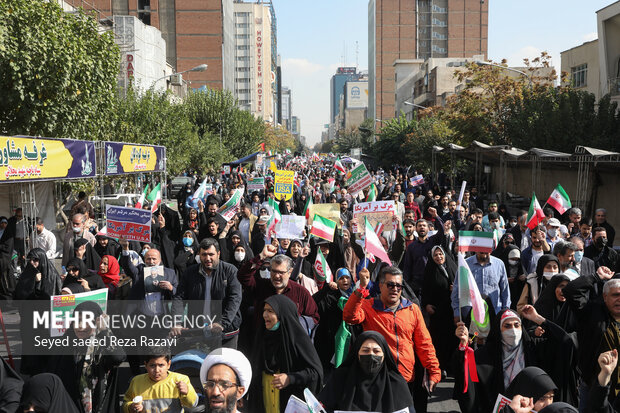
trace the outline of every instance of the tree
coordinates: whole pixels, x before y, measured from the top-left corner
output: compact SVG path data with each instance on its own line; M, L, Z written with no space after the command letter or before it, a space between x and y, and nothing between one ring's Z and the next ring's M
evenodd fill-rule
M189 168L198 170L220 168L209 160L213 159L206 155L202 149L206 147L210 150L217 147L200 144L196 128L190 120L188 106L182 103L172 103L170 97L170 92L157 92L150 90L140 95L130 88L125 98L119 97L116 104L117 110L113 125L114 137L116 141L161 145L166 146L167 168L171 174L177 174Z
M334 150L340 153L349 153L354 148L361 148L362 152L366 153L372 147L374 134L373 129L373 123L372 119L365 119L363 123L358 127L353 128L346 130L342 130L338 131L335 141Z
M297 147L296 141L292 134L286 129L280 125L274 126L267 123L263 141L265 144L265 150L283 152L288 149L288 150L295 151Z
M63 138L92 139L103 139L110 130L110 116L114 108L114 99L117 92L117 76L120 62L119 51L110 32L100 33L100 29L95 19L79 10L74 14L65 13L57 2L38 0L5 0L0 2L0 88L2 95L0 102L0 133L34 135Z

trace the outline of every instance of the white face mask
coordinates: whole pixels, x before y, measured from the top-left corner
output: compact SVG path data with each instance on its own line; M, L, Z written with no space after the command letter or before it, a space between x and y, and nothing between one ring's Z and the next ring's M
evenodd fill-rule
M554 277L554 276L558 274L556 272L552 272L544 271L543 273L543 277L547 280L549 280Z
M492 226L495 229L500 229L500 227L501 223L499 222L494 222Z
M237 262L241 262L245 257L245 252L241 251L238 251L234 253L234 257Z
M268 269L261 269L259 272L261 278L264 279L270 279L270 270Z
M73 232L76 233L80 233L82 230L82 228L80 227L73 227Z
M521 340L522 336L522 330L519 328L513 328L502 331L502 342L508 346L513 347L519 344Z
M550 238L554 238L557 234L557 230L554 228L552 228L547 230L547 233Z
M519 264L519 260L513 260L509 259L508 261L510 266L517 266Z

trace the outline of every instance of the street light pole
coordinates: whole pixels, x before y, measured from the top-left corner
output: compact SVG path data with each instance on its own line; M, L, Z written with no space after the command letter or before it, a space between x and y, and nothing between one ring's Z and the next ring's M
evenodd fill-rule
M474 63L480 66L490 66L500 68L505 70L514 72L518 73L527 78L529 82L528 86L532 86L532 81L531 76L524 72L520 70L512 68L507 66L503 66L498 64L493 63L484 61L474 61Z
M157 79L153 82L150 88L151 89L153 89L157 82L163 79L177 75L189 72L203 72L207 70L208 66L207 64L202 64L187 70L170 74Z
M405 101L404 104L407 105L415 107L422 109L428 109L428 107L416 104L411 102Z

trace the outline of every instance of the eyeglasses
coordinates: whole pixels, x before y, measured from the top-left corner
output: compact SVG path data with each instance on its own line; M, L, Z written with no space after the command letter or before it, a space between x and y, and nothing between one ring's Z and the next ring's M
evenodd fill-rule
M290 271L288 270L282 271L271 269L270 272L271 274L276 275L284 275Z
M403 285L399 283L391 282L385 282L385 285L390 289L395 289L398 291L402 290Z
M224 380L218 380L216 381L212 380L208 380L204 383L203 384L203 388L206 390L213 390L217 384L219 389L223 392L227 391L229 389L234 386L238 388L239 385L230 381Z
M540 402L543 402L547 400L553 401L554 397L554 395L553 393L549 395L545 395L541 397L536 401Z

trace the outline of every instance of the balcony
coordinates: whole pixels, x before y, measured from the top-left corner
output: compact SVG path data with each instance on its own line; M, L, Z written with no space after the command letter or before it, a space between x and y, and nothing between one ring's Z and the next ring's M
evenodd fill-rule
M611 96L619 96L620 94L620 77L615 77L617 78L609 78L608 80L609 92Z

